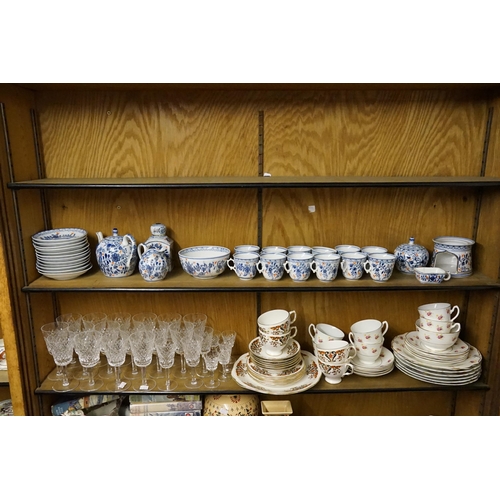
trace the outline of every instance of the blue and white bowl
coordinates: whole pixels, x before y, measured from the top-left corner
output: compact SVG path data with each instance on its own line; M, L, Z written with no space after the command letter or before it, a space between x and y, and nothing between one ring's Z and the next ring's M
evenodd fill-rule
M222 246L196 246L183 249L178 252L181 265L184 271L195 278L204 279L211 279L223 273L227 266L227 262L230 256L230 249Z

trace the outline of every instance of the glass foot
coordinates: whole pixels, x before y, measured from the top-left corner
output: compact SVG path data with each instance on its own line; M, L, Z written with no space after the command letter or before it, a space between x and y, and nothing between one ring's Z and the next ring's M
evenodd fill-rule
M78 380L70 379L68 385L64 386L61 379L60 381L53 381L52 385L52 389L57 392L65 392L72 391L79 387L79 382Z
M80 381L79 386L79 390L81 390L87 392L91 392L96 391L102 388L104 384L102 380L96 379L94 379L94 384L90 385L88 379Z
M127 390L131 387L131 382L126 380L121 379L119 386L116 384L116 380L114 380L106 385L106 390L117 392L119 392Z
M145 381L147 385L143 385L141 375L139 374L137 379L132 381L132 388L137 391L146 392L151 390L155 388L156 387L156 383L154 379L149 378Z

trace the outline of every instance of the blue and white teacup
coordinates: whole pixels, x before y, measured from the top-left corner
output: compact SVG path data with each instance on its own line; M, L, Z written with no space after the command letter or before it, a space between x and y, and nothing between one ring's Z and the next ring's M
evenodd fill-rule
M368 255L367 261L364 264L364 270L368 273L374 281L381 282L387 281L391 276L393 272L396 260L396 255L389 253L374 253Z
M243 252L239 253L235 253L232 257L228 259L227 266L230 270L233 270L240 279L244 280L248 280L252 279L256 276L257 272L257 263L259 262L260 258L259 254L255 252Z
M313 255L313 261L311 264L311 270L316 276L319 280L324 282L333 281L337 277L341 256L336 253L326 253L324 254L319 254Z
M298 282L306 281L310 277L311 271L311 264L313 261L313 255L309 252L303 252L299 253L295 253L289 254L286 261L284 265L285 270L289 275L293 281Z
M285 271L284 266L287 257L285 253L266 253L260 255L260 259L256 266L258 272L262 274L265 279L272 281L280 280L282 278Z
M364 269L364 263L366 262L367 258L366 254L359 252L350 252L342 254L342 259L340 264L343 274L346 279L352 280L356 280L360 279L363 275Z

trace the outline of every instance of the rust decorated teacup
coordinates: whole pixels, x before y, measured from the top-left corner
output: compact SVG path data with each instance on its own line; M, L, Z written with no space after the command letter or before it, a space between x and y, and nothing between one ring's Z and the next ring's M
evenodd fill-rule
M324 347L315 343L313 345L314 349L314 353L318 360L324 363L344 363L348 362L356 356L356 351L354 347L350 342L342 340L337 340L332 342L328 342L327 347Z
M263 348L266 353L271 356L276 356L280 355L287 346L291 340L297 335L297 326L293 326L286 332L281 334L273 333L264 333L259 330L259 337L261 340Z
M332 384L337 384L341 382L344 376L347 376L352 374L354 370L354 366L350 363L325 363L318 360L318 364L322 373L325 377L325 382Z
M288 332L291 326L296 320L296 311L288 311L281 309L274 309L266 312L260 315L257 320L259 332L267 334L282 334Z

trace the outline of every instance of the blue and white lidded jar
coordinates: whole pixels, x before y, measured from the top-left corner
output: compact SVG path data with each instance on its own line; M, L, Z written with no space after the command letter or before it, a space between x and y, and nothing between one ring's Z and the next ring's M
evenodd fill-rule
M393 253L396 257L396 268L401 272L409 274L414 274L414 267L424 267L427 265L429 258L429 252L424 246L415 244L415 238L410 236L409 242L398 246Z

